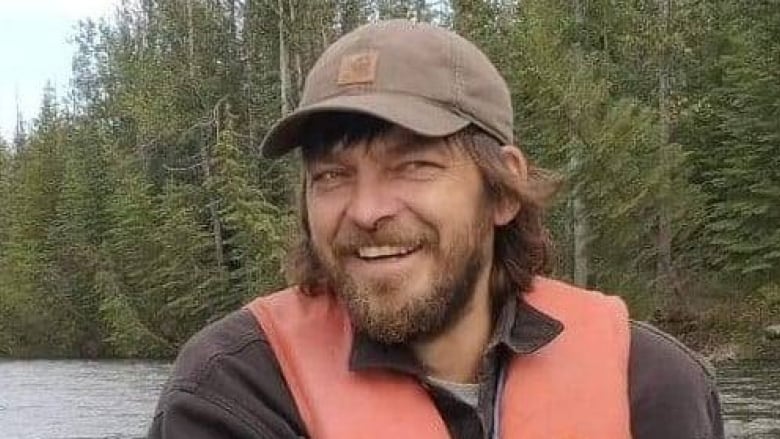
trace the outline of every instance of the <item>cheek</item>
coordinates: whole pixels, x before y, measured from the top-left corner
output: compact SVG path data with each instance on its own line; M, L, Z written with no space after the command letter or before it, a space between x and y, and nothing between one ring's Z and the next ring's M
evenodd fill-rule
M332 203L327 203L320 200L307 197L306 204L310 237L315 247L320 249L327 248L338 230L338 220L339 216L337 207Z
M484 216L487 212L488 206L483 199L484 195L475 182L474 184L451 184L438 187L420 187L406 191L403 195L406 205L422 219L434 225L444 233L448 233L472 223L478 217Z

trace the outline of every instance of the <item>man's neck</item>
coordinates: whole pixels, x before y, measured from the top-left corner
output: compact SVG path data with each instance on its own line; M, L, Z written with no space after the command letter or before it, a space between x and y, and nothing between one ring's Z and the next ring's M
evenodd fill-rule
M487 276L478 283L477 290L469 303L460 319L456 322L445 332L433 339L415 343L412 347L419 361L426 366L432 376L441 380L462 383L475 383L485 349L490 339L493 325L487 282Z

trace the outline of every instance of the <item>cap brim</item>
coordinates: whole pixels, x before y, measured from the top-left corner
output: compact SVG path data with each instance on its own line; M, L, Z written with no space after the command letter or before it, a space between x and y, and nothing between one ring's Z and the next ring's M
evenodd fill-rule
M454 133L464 128L471 123L469 120L431 101L416 96L389 94L375 94L371 95L358 95L338 96L298 109L275 124L263 140L261 146L262 155L268 158L278 157L299 146L300 142L301 130L305 128L305 123L314 115L331 112L352 112L370 115L403 127L419 135L429 137L443 137Z

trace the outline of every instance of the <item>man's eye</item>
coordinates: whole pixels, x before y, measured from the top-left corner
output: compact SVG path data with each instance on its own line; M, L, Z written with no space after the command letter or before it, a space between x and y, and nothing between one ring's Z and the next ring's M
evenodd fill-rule
M315 183L321 183L326 184L335 182L345 177L347 173L343 170L337 169L333 169L329 170L326 170L314 173L311 180Z
M435 165L429 162L423 161L416 160L418 161L414 161L406 162L401 165L401 169L406 170L415 170L423 168L430 167L434 166Z

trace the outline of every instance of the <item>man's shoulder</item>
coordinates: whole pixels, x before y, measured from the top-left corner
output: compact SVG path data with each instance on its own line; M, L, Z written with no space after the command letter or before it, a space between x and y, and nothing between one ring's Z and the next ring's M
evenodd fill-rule
M293 399L288 389L273 351L257 321L249 310L244 308L229 314L205 327L193 336L182 348L175 362L171 376L162 393L155 412L155 421L152 431L157 432L166 424L169 429L190 428L190 424L205 428L199 423L210 423L230 432L252 430L261 437L297 437L304 430Z
M629 382L632 430L633 437L640 439L650 438L681 439L697 438L708 439L723 439L723 427L713 369L706 360L670 335L647 323L631 321L631 344L629 368Z
M678 372L687 372L703 379L714 380L715 376L713 367L708 360L684 344L673 336L646 322L631 320L631 346L632 366L637 367L647 366L657 369L661 372L673 373Z
M251 314L244 308L229 314L211 323L199 331L188 340L181 349L175 362L170 384L176 386L198 386L211 378L215 367L224 367L226 362L231 363L253 362L272 359L271 351L261 329Z

